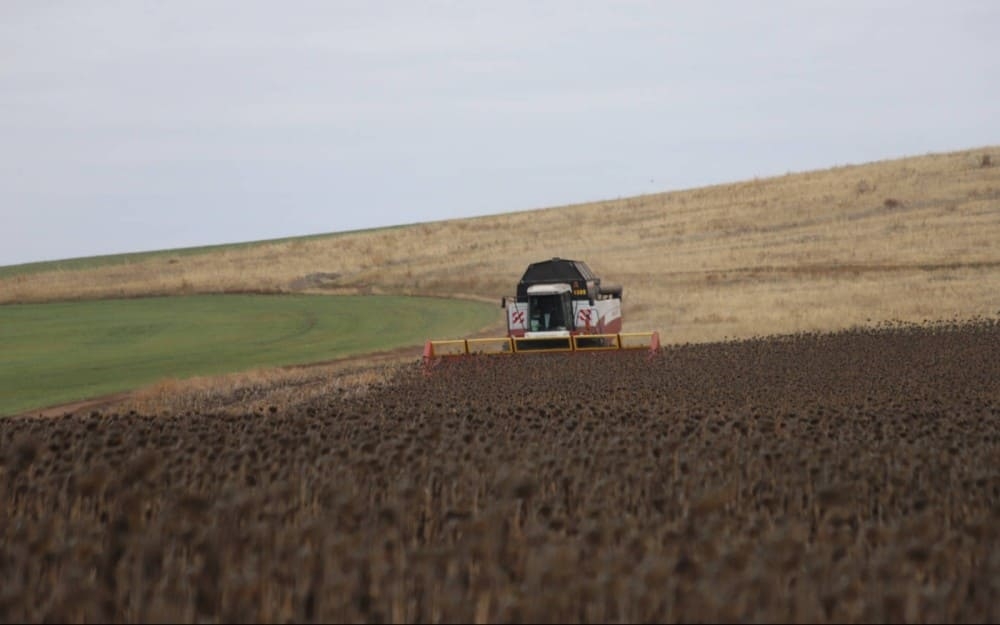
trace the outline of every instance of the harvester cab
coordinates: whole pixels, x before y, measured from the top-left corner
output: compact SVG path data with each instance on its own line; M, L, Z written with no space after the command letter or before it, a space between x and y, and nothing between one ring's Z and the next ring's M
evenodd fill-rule
M568 297L569 287L564 285L544 286L539 285L531 296L529 302L530 317L529 328L531 332L546 331L567 331L566 319L571 317L570 301Z
M518 283L515 297L502 297L501 306L506 310L507 336L502 338L482 338L427 341L423 358L427 364L445 356L491 353L613 350L646 348L653 352L659 349L659 337L657 332L622 333L622 286L604 284L583 261L555 258L530 264Z
M572 305L569 285L559 284L561 285L537 285L529 288L528 315L529 320L527 333L548 332L555 331L568 332L567 319L573 320Z

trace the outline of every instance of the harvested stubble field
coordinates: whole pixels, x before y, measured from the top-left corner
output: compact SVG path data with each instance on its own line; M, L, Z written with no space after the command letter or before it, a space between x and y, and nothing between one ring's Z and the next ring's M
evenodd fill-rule
M251 411L66 415L55 419L13 418L0 421L5 504L0 510L0 621L540 622L703 621L784 622L996 622L1000 615L1000 330L997 319L882 327L665 347L659 352L498 356L440 366L427 375L415 364L392 369L383 380Z

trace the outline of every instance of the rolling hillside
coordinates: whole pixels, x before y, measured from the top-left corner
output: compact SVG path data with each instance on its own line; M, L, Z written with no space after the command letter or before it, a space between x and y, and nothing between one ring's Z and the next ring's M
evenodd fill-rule
M626 329L660 329L665 342L695 342L806 330L830 330L887 320L919 321L996 314L1000 309L1000 254L995 245L1000 233L1000 145L955 152L876 162L688 190L475 218L278 241L6 268L0 271L0 303L110 297L219 292L381 293L449 296L495 301L511 293L526 264L554 256L584 259L604 280L624 285ZM503 328L498 308L497 329Z

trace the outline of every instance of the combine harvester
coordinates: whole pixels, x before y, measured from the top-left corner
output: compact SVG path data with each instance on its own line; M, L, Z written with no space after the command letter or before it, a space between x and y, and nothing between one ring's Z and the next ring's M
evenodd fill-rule
M658 332L622 332L621 286L602 285L600 280L583 261L555 258L530 264L518 284L516 298L502 297L501 305L506 311L508 333L506 337L430 340L426 342L423 356L424 364L430 366L445 358L484 354L544 353L557 352L581 352L646 349L653 353L660 349Z

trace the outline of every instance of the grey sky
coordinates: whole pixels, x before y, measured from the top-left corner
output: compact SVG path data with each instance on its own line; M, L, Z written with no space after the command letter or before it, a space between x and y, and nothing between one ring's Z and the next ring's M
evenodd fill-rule
M1000 3L993 0L938 2L760 2L402 1L94 1L0 0L0 264L262 239L532 209L1000 143Z

